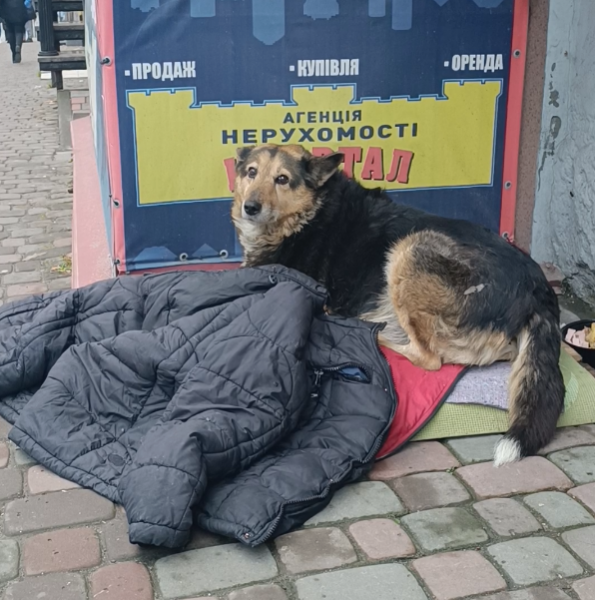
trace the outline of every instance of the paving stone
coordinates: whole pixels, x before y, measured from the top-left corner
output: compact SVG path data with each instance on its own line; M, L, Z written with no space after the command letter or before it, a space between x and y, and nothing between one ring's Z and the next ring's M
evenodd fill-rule
M565 532L561 534L562 539L571 549L575 553L584 561L592 567L595 568L595 526L591 526Z
M524 502L544 519L551 528L559 529L584 525L594 524L595 520L582 506L567 495L561 492L541 492L524 497Z
M0 439L4 440L7 439L9 431L11 430L12 426L12 425L2 418L0 418Z
M12 468L7 468L0 470L0 501L2 501L17 497L22 493L23 488L22 475L20 470Z
M7 444L0 442L0 469L6 467L8 463L10 454Z
M6 590L4 600L87 600L85 584L82 575L71 573L55 573L47 575L25 578L23 581L10 584Z
M55 247L70 247L72 244L72 239L73 238L69 237L67 238L63 238L55 239L53 243Z
M595 512L595 483L590 483L570 489L568 492L569 495L578 500L588 508L591 512Z
M62 277L50 280L48 284L48 288L50 291L63 290L67 290L71 289L71 277Z
M194 527L191 538L185 549L186 550L205 548L215 546L232 543L231 538L219 536L196 527Z
M424 557L413 561L411 566L418 573L437 600L452 600L475 594L479 594L506 589L506 582L497 571L479 552L471 551L460 551Z
M470 496L466 489L453 475L443 472L435 473L421 473L399 478L393 482L392 486L409 510L416 511L455 504L469 500Z
M565 427L557 429L553 440L549 444L539 451L539 455L545 455L553 452L578 446L591 445L595 444L595 436L586 430L576 427Z
M585 484L595 481L595 446L589 446L587 447L581 447L573 448L556 452L550 455L549 459L561 469L577 484Z
M17 542L13 540L0 540L0 584L15 578L19 575L19 547Z
M36 494L80 488L78 484L62 478L53 473L44 467L38 465L30 468L27 472L27 481L30 493L34 495Z
M14 456L16 464L20 466L25 466L37 464L35 460L22 450L15 446Z
M369 598L375 600L428 600L427 596L415 578L402 564L386 564L362 567L309 576L298 580L296 584L299 600L363 600Z
M165 599L196 595L221 589L254 583L270 579L276 576L278 571L275 561L269 550L264 545L251 549L239 544L230 544L214 547L187 551L159 559L155 564L155 574Z
M125 518L120 517L111 520L107 522L102 526L101 535L108 559L114 562L137 558L146 554L148 550L138 545L130 543L128 533L128 524Z
M331 569L355 562L357 557L348 539L342 531L336 528L319 528L297 531L281 536L275 540L275 545L282 561L289 573L296 574L319 570Z
M487 550L488 552L516 585L526 585L557 580L561 578L577 576L583 573L583 569L567 550L550 538L542 537L535 537L508 541L491 546Z
M381 482L363 482L344 487L336 493L327 507L308 521L305 525L312 525L335 522L347 519L352 519L392 513L399 515L406 512L400 501L386 484Z
M124 512L120 506L116 510L116 518L108 521L101 526L101 536L108 560L113 562L139 558L160 558L166 551L162 548L147 546L140 546L129 542L128 523ZM187 550L210 547L232 542L229 538L224 538L195 528L191 540L184 549Z
M15 250L14 248L6 247L0 247L0 256L5 256L14 254ZM5 234L0 234L0 238L1 237Z
M14 500L7 504L5 510L5 534L14 535L48 529L110 519L114 516L114 504L89 490L81 490L62 492L57 492Z
M44 229L39 227L35 228L25 226L24 228L18 227L10 227L11 237L17 238L21 236L28 237L34 235L39 235L45 233Z
M414 442L407 445L395 455L376 463L369 476L370 480L389 480L419 472L440 471L460 466L458 461L440 442Z
M30 215L38 215L45 214L48 210L48 208L44 207L40 207L36 208L31 208L27 210L27 214Z
M54 530L28 538L24 543L23 560L26 575L33 575L52 572L84 569L98 565L101 561L101 554L98 540L93 530L89 528Z
M400 520L411 533L418 545L426 551L431 552L440 550L455 549L487 541L488 537L480 522L463 508L438 508L407 515Z
M457 473L474 492L479 500L499 496L508 496L525 493L529 493L552 489L566 490L574 486L565 474L543 457L528 457L518 462L495 468L492 463L485 463L465 466L458 469Z
M46 290L45 284L41 283L29 283L27 284L19 284L11 285L7 286L6 290L8 298L17 296L28 295L36 295L44 293ZM0 255L0 259L10 257L1 257ZM17 261L9 261L12 262L19 262Z
M592 435L595 436L595 424L587 424L579 426L579 429L584 430L588 432Z
M229 596L229 600L287 600L287 596L282 588L276 585L270 584L272 585L265 585L255 586L232 592Z
M128 562L104 567L94 572L90 578L91 591L90 595L93 599L98 598L102 600L153 600L154 596L149 573L144 565L133 562Z
M22 283L30 283L34 282L41 281L41 273L33 271L34 272L10 273L3 277L3 283L7 284Z
M15 270L18 272L34 271L40 269L42 264L37 261L24 261L14 265Z
M0 256L0 264L5 265L7 265L17 263L21 261L22 260L22 256L17 254L11 254L9 255L4 255Z
M530 512L515 500L507 498L494 498L478 502L474 504L474 508L496 534L502 537L508 537L527 534L536 532L542 529L541 525Z
M562 591L553 587L547 586L545 587L534 587L511 592L502 592L494 595L482 596L480 600L570 600L569 596Z
M413 555L416 553L415 547L410 539L400 526L392 520L388 519L374 519L372 520L359 521L349 526L349 531L357 543L360 547L370 559L377 560L392 558L400 558Z
M587 578L582 579L573 583L572 587L578 596L580 600L595 600L595 576Z
M502 435L482 435L476 436L447 439L446 444L463 465L489 461L493 461L494 449L495 445L502 437Z

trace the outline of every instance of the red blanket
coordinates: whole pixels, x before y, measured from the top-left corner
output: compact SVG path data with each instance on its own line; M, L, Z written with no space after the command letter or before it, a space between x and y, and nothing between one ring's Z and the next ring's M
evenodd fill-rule
M429 372L415 366L400 354L386 348L380 348L389 363L398 400L397 409L387 439L377 455L377 459L385 458L397 451L420 430L430 420L454 387L459 378L466 368L458 365L445 365L439 371Z

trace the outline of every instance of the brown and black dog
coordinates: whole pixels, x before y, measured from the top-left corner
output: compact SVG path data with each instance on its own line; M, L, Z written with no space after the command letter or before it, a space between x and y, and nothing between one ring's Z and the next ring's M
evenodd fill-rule
M317 158L299 146L266 146L238 149L232 217L244 252L245 266L279 263L307 274L328 288L330 312L387 324L380 334L379 342L408 357L414 364L429 370L439 369L442 364L485 365L504 360L514 362L509 385L510 429L494 450L496 466L533 454L550 441L563 406L565 390L559 364L561 341L558 300L537 263L490 230L469 222L439 217L395 203L380 189L368 190L339 171L343 156L337 153Z

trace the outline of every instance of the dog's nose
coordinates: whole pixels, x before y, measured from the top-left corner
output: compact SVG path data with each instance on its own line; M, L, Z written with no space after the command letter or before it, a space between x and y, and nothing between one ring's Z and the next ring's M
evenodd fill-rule
M244 209L245 213L249 216L254 216L258 214L261 210L262 206L259 202L255 201L248 201L244 203Z

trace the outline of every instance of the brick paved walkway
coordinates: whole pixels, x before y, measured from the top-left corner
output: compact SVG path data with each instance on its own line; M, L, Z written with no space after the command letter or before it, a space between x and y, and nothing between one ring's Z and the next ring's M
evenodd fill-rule
M183 553L138 548L128 544L125 517L113 504L46 471L6 440L9 426L0 420L0 593L4 600L167 600L171 599L266 600L408 600L474 598L497 600L595 600L595 426L565 429L541 457L533 457L511 467L495 470L489 462L496 436L412 444L396 456L379 464L367 480L341 491L326 510L312 519L303 530L286 535L254 551L198 531ZM55 93L37 78L33 44L25 47L24 64L15 68L7 61L7 46L0 45L0 254L3 299L68 286L68 278L51 267L65 267L61 254L69 251L71 156L59 150Z
M68 260L62 258L71 252L71 216L72 196L68 193L72 176L71 153L60 151L58 144L58 121L56 92L37 76L37 44L23 44L23 64L13 66L10 61L10 50L5 42L0 47L0 261L1 291L0 302L32 294L69 287Z

